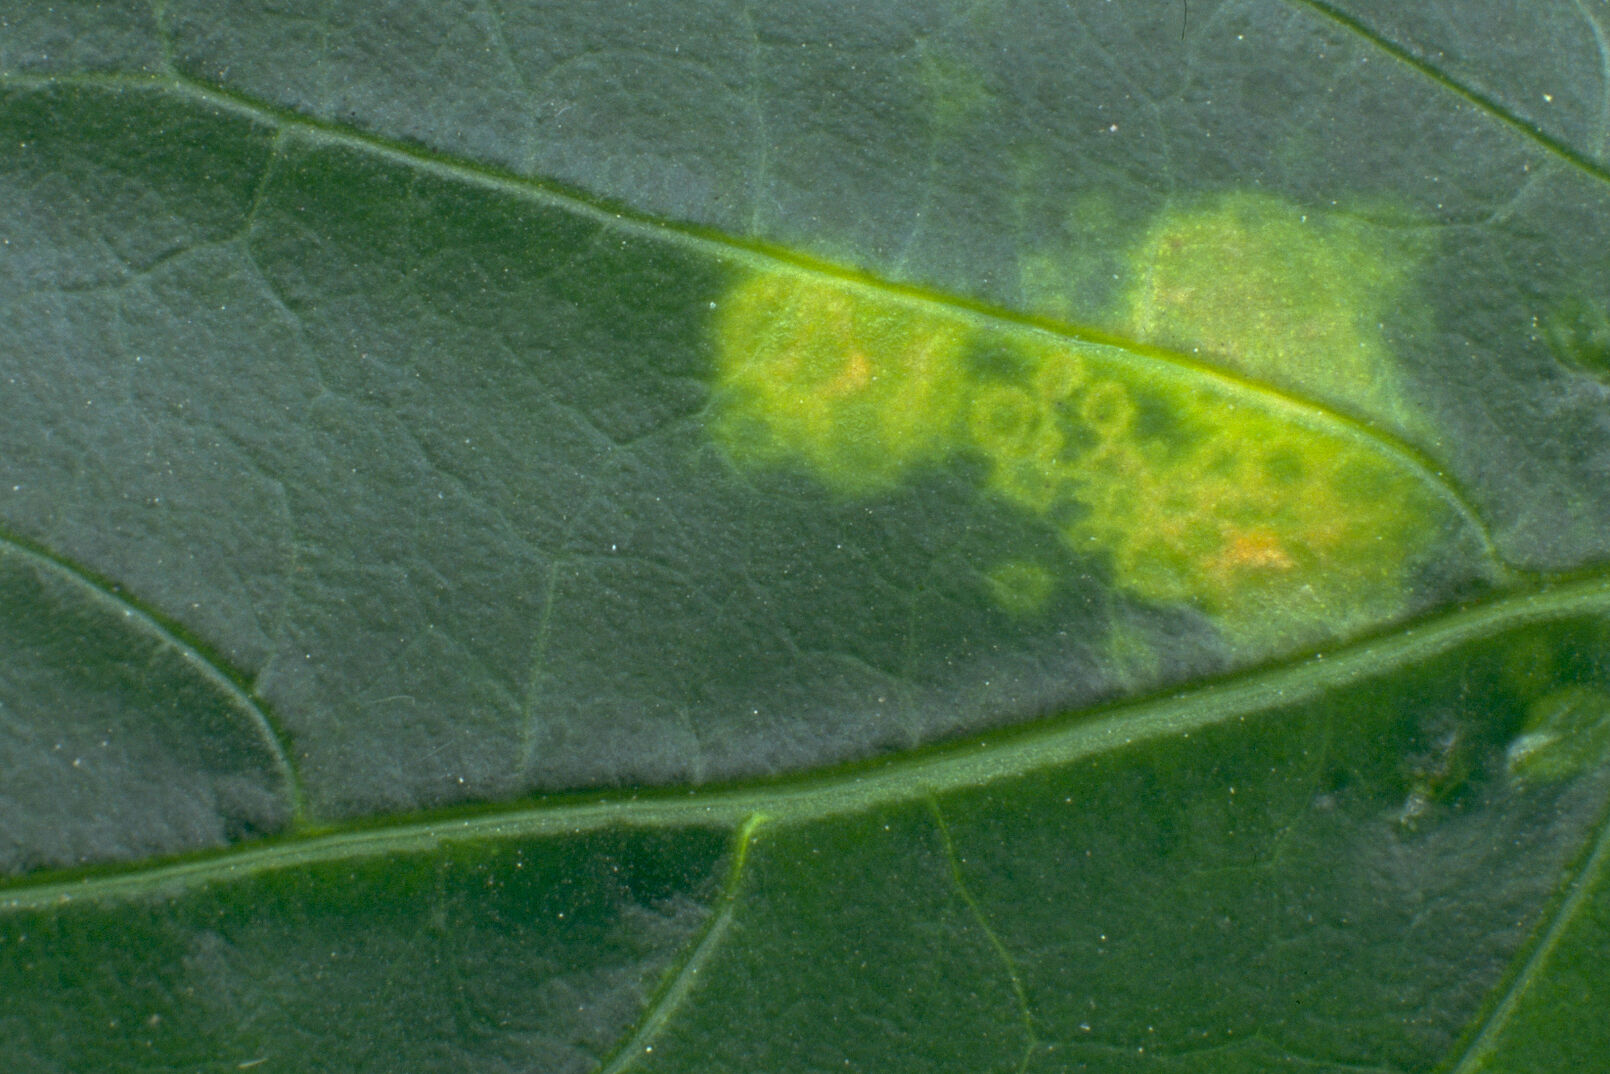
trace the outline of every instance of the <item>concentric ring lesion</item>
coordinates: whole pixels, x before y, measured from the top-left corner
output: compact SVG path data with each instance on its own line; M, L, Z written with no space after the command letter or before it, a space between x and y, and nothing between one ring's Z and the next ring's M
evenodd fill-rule
M1483 574L1482 538L1454 496L1434 476L1333 412L1282 393L1298 389L1401 429L1418 421L1403 399L1382 324L1389 304L1402 301L1413 267L1407 253L1353 219L1319 219L1267 196L1238 194L1164 213L1136 241L1122 316L1147 345L1137 349L1097 344L819 273L781 267L751 273L717 304L714 440L740 468L792 468L840 496L872 497L913 481L921 472L958 464L979 475L980 492L1056 533L1068 557L1052 564L1009 557L982 575L997 605L1014 614L1033 614L1092 555L1104 562L1117 589L1149 603L1189 606L1208 617L1233 646L1260 651L1350 634L1399 617L1409 608L1416 578L1433 562L1457 562L1474 577Z

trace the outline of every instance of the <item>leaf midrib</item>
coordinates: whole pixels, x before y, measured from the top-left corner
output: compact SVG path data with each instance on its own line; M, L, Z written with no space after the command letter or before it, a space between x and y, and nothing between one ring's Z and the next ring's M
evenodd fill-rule
M151 895L288 868L428 850L466 840L572 834L609 827L701 826L731 829L760 814L778 824L811 821L982 786L1161 738L1188 734L1237 718L1255 717L1441 654L1461 644L1524 625L1573 615L1610 613L1610 566L1518 595L1465 606L1326 653L1178 691L1065 714L1035 724L907 752L890 759L867 761L767 780L699 787L558 795L533 801L355 822L343 829L313 829L171 860L36 874L0 885L0 913L43 908L81 899Z

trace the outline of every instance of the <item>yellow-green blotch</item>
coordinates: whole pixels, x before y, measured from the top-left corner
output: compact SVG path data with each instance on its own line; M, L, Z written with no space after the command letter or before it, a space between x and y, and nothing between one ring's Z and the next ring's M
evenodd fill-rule
M975 449L988 461L990 490L1056 526L1071 551L1105 553L1119 586L1154 603L1188 603L1209 615L1232 641L1260 646L1359 629L1402 611L1408 569L1452 520L1449 506L1423 476L1369 442L1249 391L1183 371L1141 366L1111 348L1079 347L1046 337L1016 340L1022 366L1014 376L984 383L974 390L967 426Z
M1404 233L1343 214L1310 212L1266 194L1235 193L1159 213L1131 251L1129 283L1119 321L1125 332L1142 341L1190 353L1251 378L1404 428L1413 421L1401 399L1382 323L1403 306L1416 257Z
M1574 297L1557 305L1543 321L1546 339L1550 347L1561 360L1579 369L1603 377L1610 373L1610 309L1581 297Z
M750 275L719 303L716 334L718 408L712 429L729 456L740 463L803 466L828 487L854 493L891 485L917 465L936 461L954 448L954 426L966 389L962 360L969 331L963 321L925 307L826 278L787 270Z
M1044 606L1055 588L1055 575L1044 564L1023 560L1010 560L994 566L984 577L993 600L1004 610L1016 614L1026 614L1038 611Z
M1436 543L1465 525L1441 487L1403 455L1319 410L1198 369L1110 346L1082 345L1050 332L978 321L935 305L792 269L745 277L723 301L716 319L717 387L713 434L736 464L798 466L840 493L864 494L891 487L918 467L966 457L982 464L985 489L1059 535L1073 557L1104 557L1117 587L1150 603L1191 606L1209 617L1232 645L1262 651L1348 634L1403 613L1416 567L1431 557ZM1377 326L1408 274L1351 224L1317 220L1270 198L1235 194L1194 210L1163 213L1138 244L1128 301L1136 330L1151 334L1147 342L1201 346L1238 372L1378 412L1397 408L1390 362ZM1015 613L1033 612L1054 592L1054 578L1045 565L1007 560L984 576L995 603Z

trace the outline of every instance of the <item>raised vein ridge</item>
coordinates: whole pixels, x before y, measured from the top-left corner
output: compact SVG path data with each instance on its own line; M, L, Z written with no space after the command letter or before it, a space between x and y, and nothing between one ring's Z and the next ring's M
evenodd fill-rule
M305 794L286 745L287 737L275 724L266 710L253 698L243 678L233 673L201 647L184 637L180 629L165 622L160 616L116 589L105 580L61 555L14 535L0 533L0 548L67 579L102 602L113 607L181 655L192 670L229 698L239 712L245 715L270 755L291 806L291 821L293 828L306 819Z
M1530 950L1521 956L1514 971L1500 988L1455 1060L1448 1068L1448 1074L1472 1074L1485 1068L1495 1051L1505 1028L1533 982L1541 973L1559 942L1610 866L1610 810L1606 810L1598 821L1586 860L1577 867L1569 883L1535 930Z
M808 821L980 786L1138 743L1188 732L1280 706L1294 705L1503 630L1572 615L1610 613L1610 568L1506 598L1465 607L1380 636L1269 669L1211 682L1197 688L1059 716L1035 725L826 771L740 784L556 796L511 806L362 823L346 829L302 833L156 864L104 868L87 873L50 872L0 885L0 911L32 909L85 898L128 898L168 892L268 870L418 850L469 839L520 838L628 825L740 825L759 812L769 824Z

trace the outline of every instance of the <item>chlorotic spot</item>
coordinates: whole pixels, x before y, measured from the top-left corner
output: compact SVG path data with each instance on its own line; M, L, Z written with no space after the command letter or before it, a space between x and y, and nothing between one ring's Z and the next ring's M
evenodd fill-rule
M1610 308L1578 297L1562 302L1544 318L1545 339L1558 358L1568 365L1603 378L1610 375Z
M1418 474L1366 441L1287 412L1257 395L1184 372L1138 368L1117 351L1044 341L1021 347L1024 383L1068 382L1044 367L1081 369L1081 378L1066 392L1044 394L990 381L972 393L972 449L987 460L990 491L1055 525L1071 552L1104 552L1119 585L1151 602L1190 604L1207 614L1235 641L1268 645L1322 623L1341 630L1360 628L1402 609L1409 567L1454 520L1447 504Z
M1346 214L1309 212L1269 195L1237 193L1160 213L1134 247L1121 323L1135 338L1190 353L1243 375L1400 426L1408 422L1382 325L1404 306L1417 253L1403 230L1386 228Z
M1403 613L1417 568L1452 551L1465 521L1433 478L1376 439L1316 409L1209 371L1026 327L1004 326L936 305L790 269L747 276L719 305L713 436L736 465L799 468L840 494L869 495L892 488L920 468L966 459L981 475L982 491L1057 535L1069 556L1064 565L1007 558L984 573L984 587L997 606L1019 615L1041 609L1057 587L1059 573L1104 561L1117 588L1151 604L1194 607L1234 646L1264 651L1354 632ZM1238 374L1377 412L1398 407L1390 356L1379 330L1383 304L1401 294L1408 270L1385 257L1383 245L1351 223L1315 219L1270 198L1236 195L1194 210L1163 213L1137 245L1128 304L1133 329L1151 342L1205 349Z
M719 307L717 330L717 413L712 432L731 457L741 463L803 466L827 486L853 493L892 485L913 468L940 459L954 448L954 428L966 389L962 360L969 332L964 321L909 303L802 273L786 271L753 275L739 284Z
M1107 633L1101 640L1102 659L1101 666L1115 687L1126 693L1155 685L1164 675L1164 665L1153 638L1149 637L1140 627L1122 617L1117 617L1111 624Z
M931 108L932 121L940 131L953 131L963 128L977 119L989 106L991 98L981 71L973 65L926 40L919 42L916 50L919 60L918 76Z
M1000 607L1007 612L1020 615L1033 613L1042 609L1055 589L1055 577L1051 570L1040 563L1018 560L1010 560L997 565L986 574L985 579L990 593Z

